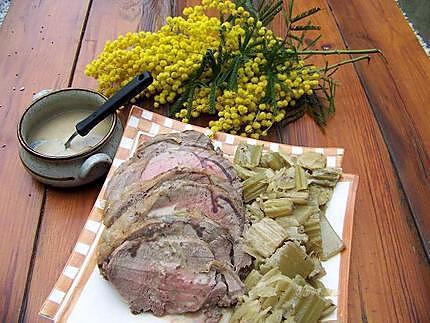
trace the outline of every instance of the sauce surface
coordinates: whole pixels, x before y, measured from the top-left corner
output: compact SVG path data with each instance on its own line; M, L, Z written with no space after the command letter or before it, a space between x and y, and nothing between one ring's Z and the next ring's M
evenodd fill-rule
M66 149L64 145L70 136L74 133L76 124L91 114L94 111L75 109L77 110L65 111L51 117L39 124L29 132L28 141L31 147L37 152L52 156L69 156L77 154L87 150L98 144L105 136L109 131L111 124L109 118L107 118L101 122L84 137L76 136L71 143L70 147Z

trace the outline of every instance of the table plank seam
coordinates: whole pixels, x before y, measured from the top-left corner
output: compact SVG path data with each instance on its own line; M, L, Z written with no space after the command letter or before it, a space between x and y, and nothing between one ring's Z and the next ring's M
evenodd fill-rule
M89 0L85 16L82 25L81 32L79 37L78 44L76 50L69 77L68 82L68 87L71 87L73 82L74 76L79 58L83 41L85 34L89 18L91 12L91 8L93 3L93 0Z
M391 147L387 141L388 139L386 134L382 127L382 122L374 103L370 97L367 85L361 74L361 73L356 64L352 64L355 72L357 75L366 96L366 100L371 108L377 122L378 128L382 135L383 140L389 154L391 163L395 172L397 187L400 193L406 198L408 210L412 216L412 221L414 228L418 235L423 249L426 262L430 264L430 248L427 248L427 242L426 244L424 233L419 226L418 219L412 207L411 202L399 173L398 166L395 160L396 159L394 155ZM348 43L341 28L340 27L339 22L332 8L330 1L328 1L327 4L334 19L338 31L346 47L349 48ZM389 76L390 76L402 102L402 106L405 108L405 103L391 74L389 68L387 68Z
M45 211L45 207L47 196L47 186L44 189L38 223L34 240L33 245L31 258L27 274L25 286L22 300L18 320L18 322L25 322L27 312L28 296L32 279L33 272L39 241L40 233L42 225L43 218Z
M409 210L412 216L412 221L422 244L427 262L430 263L430 253L429 242L426 241L425 233L419 223L419 218L412 206L412 202L408 193L405 187L404 182L399 172L399 168L396 155L393 151L393 148L389 144L387 135L382 126L383 120L370 97L366 83L357 67L354 64L354 68L358 75L360 82L364 89L367 98L380 130L389 154L391 162L395 170L396 177L399 187L406 199ZM403 97L401 96L397 85L388 67L387 68L388 74L393 82L395 88L401 101L401 106L405 109L405 113L409 116ZM422 147L416 144L416 137L420 136L413 123L409 123L415 135L410 137L412 138L414 147ZM416 151L420 158L418 159L420 162L419 167L425 172L424 166L421 158L420 151Z

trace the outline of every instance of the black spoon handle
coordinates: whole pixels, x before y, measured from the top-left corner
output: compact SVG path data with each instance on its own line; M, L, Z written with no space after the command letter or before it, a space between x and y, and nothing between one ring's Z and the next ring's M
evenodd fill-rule
M152 83L153 79L149 72L144 72L132 80L126 85L117 92L107 101L98 109L86 118L77 123L76 127L76 131L79 135L84 136L88 134L92 128L96 127L95 126L109 115L125 104L141 92Z

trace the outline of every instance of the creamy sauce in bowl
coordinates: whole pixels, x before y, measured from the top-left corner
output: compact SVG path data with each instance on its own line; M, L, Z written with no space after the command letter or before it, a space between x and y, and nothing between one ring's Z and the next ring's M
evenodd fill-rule
M101 122L95 127L84 137L76 136L71 143L70 147L66 149L64 144L74 132L76 124L91 114L94 111L86 110L72 109L74 110L65 111L53 116L42 122L29 132L28 141L31 148L38 152L46 155L62 157L75 155L88 150L97 145L107 134L111 127L111 118L107 118Z

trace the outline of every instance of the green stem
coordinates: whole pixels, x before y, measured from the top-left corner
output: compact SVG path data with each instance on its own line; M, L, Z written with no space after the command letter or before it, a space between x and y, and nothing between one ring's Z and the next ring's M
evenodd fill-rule
M335 64L315 69L313 72L317 72L324 71L326 72L335 68L337 68L343 65L351 63L354 63L365 59L370 60L370 56L368 55L364 55L366 56L362 56L351 59L345 60Z
M299 55L331 55L352 54L364 54L377 53L382 54L382 52L378 49L372 49L352 50L340 50L336 49L334 50L311 50L297 51L296 53Z

